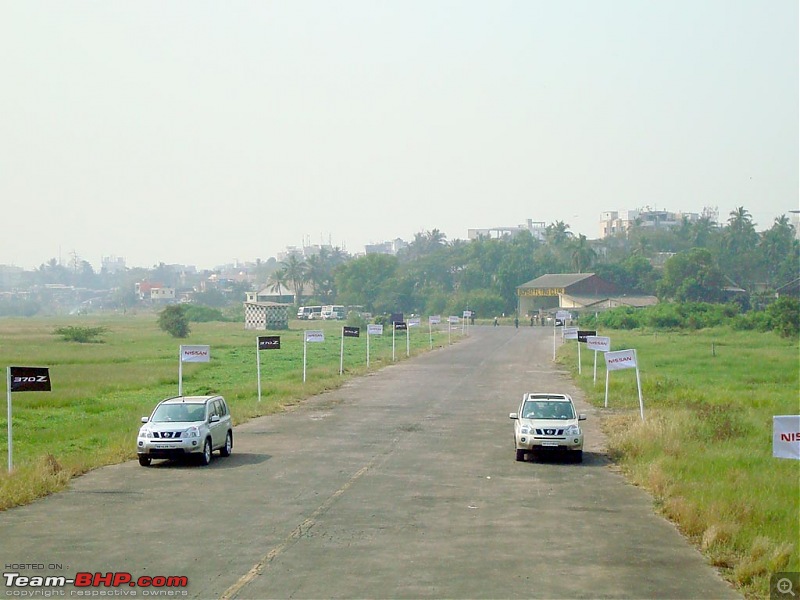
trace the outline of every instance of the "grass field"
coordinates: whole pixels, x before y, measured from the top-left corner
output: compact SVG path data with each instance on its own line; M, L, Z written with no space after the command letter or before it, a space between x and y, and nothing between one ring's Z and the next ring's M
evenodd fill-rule
M123 316L19 319L0 319L0 366L49 366L53 391L12 393L13 470L9 475L5 455L0 469L0 510L20 505L64 487L71 477L100 466L135 458L135 440L141 416L148 415L158 400L178 394L179 345L210 345L211 361L207 363L183 363L183 394L222 394L228 400L235 423L274 412L314 394L340 386L350 376L366 373L366 330L357 338L344 338L344 375L339 375L342 322L292 322L288 331L257 332L244 330L241 323L192 323L190 337L178 341L157 328L155 314L131 314ZM406 357L406 333L397 331L393 354L391 329L386 328L383 336L370 336L370 371ZM67 325L108 328L100 343L68 343L52 332ZM257 335L281 335L281 350L260 351L262 399L258 401L256 350ZM430 349L428 325L409 331L411 355ZM307 343L306 379L303 383L303 329L324 329L325 343ZM439 325L432 338L435 347L449 344L447 325ZM5 453L8 439L6 410L0 416L0 445ZM461 331L453 330L452 341L457 341Z
M612 350L636 348L640 370L646 421L640 419L635 369L610 372L609 405L604 422L612 456L633 482L646 488L654 496L657 508L677 525L727 577L751 597L769 597L769 575L782 571L800 571L800 461L772 458L772 416L795 415L800 411L799 345L770 333L736 332L724 328L687 333L664 333L598 332L611 338ZM594 352L582 350L580 376L577 365L577 342L571 341L559 349L559 362L572 370L574 377L595 407L604 405L605 377L603 357L599 356L597 383L593 378Z

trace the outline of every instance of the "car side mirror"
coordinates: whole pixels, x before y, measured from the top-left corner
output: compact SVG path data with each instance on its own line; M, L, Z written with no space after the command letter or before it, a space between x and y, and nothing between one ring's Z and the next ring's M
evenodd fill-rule
M212 415L209 420L212 423L219 422L220 420L220 419L219 415L215 415L217 414L213 415Z
M149 417L146 416L144 416L140 418L142 423L147 423L149 421Z
M510 413L509 416L510 419L518 419L518 413Z
M584 414L579 414L578 419L580 421L586 420L587 418L588 417Z

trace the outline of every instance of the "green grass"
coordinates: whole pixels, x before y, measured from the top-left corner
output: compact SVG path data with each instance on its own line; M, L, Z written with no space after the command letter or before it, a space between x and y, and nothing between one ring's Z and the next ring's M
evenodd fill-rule
M724 328L685 333L600 332L611 337L613 350L635 348L639 362L646 421L640 420L635 370L610 372L609 405L603 420L611 454L632 481L650 490L660 511L674 521L724 575L748 596L769 598L769 577L777 571L799 571L800 461L772 458L772 416L798 414L800 393L799 344L770 333L736 332ZM593 351L582 351L582 374L578 375L576 341L561 347L558 360L573 371L573 376L595 406L604 406L605 374L603 358L599 356L597 384L593 383Z
M135 439L141 416L148 415L158 400L178 394L178 356L180 344L208 344L211 348L210 363L183 363L183 394L222 394L228 400L235 423L277 411L321 391L339 387L348 378L366 372L366 331L358 338L345 338L344 375L339 375L341 323L293 322L289 331L267 332L245 331L241 323L192 323L190 336L180 341L158 329L155 314L133 314L122 316L0 319L0 366L49 366L53 391L12 393L13 470L9 475L6 455L0 463L0 510L24 503L63 488L71 477L103 465L135 458ZM65 341L55 333L56 328L77 324L81 326L100 326L108 328L102 343L85 344ZM392 338L390 329L382 336L370 337L370 372L392 363ZM281 336L281 350L261 351L262 401L258 401L256 358L256 337L267 333ZM324 329L326 342L307 344L307 371L305 384L302 371L303 344L302 329ZM429 350L428 328L411 329L411 355ZM395 358L399 361L406 358L406 334L397 332ZM0 416L0 444L4 455L8 444L6 410ZM434 346L448 344L447 330L434 331ZM454 331L453 342L460 336Z

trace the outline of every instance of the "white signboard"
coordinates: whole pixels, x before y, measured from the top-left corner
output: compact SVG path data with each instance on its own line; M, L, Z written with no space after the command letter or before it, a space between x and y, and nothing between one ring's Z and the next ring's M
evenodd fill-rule
M429 324L433 325L434 324L439 324L441 321L441 316L439 315L430 315L428 321L429 319Z
M788 415L786 416L773 416L773 457L800 460L800 415Z
M578 327L564 327L563 334L565 339L573 339L578 340Z
M611 371L637 367L635 351L631 349L605 353L606 367L607 371Z
M383 324L367 324L367 335L383 335Z
M320 330L305 330L305 342L325 342L324 331Z
M556 312L556 319L561 321L563 322L567 320L571 319L571 313L567 311L560 310Z
M408 327L419 326L420 326L421 322L421 321L420 317L410 317L407 319L407 323Z
M451 324L457 324L460 322L460 318L457 316L449 316L448 318L448 322Z
M587 349L604 352L610 352L610 337L600 336L587 336Z
M181 362L210 362L210 346L206 345L202 346L194 345L186 345L188 346L180 345L181 353Z

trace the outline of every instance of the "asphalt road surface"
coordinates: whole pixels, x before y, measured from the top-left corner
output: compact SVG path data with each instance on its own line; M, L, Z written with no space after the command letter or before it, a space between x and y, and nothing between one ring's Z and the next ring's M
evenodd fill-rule
M277 415L257 419L236 428L234 453L228 459L216 457L209 467L161 462L143 469L135 461L100 469L75 480L68 490L27 506L0 513L0 555L5 571L25 577L74 577L76 573L130 574L134 581L141 577L187 577L188 587L42 587L4 576L4 597L32 597L35 590L62 590L67 598L85 594L141 597L155 593L200 598L739 598L670 523L655 514L650 496L625 482L604 456L599 411L585 404L565 373L552 363L552 330L545 328L474 327L465 341L389 367ZM584 421L587 441L582 465L559 461L517 462L514 458L512 413L525 391L570 392L589 420ZM131 423L132 445L138 423Z

